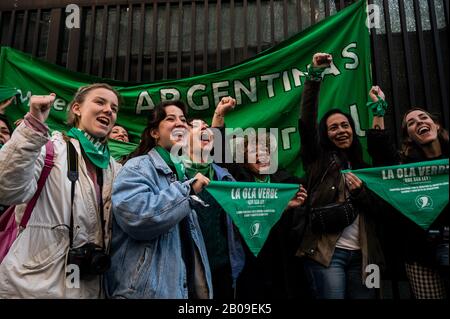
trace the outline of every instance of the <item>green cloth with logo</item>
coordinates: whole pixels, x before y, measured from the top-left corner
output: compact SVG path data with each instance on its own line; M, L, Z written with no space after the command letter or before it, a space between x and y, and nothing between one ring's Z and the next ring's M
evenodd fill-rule
M257 257L264 244L272 227L280 218L288 203L294 196L299 188L298 184L259 183L237 182L225 182L211 181L206 189L217 201L221 206L230 216L237 227L252 253Z
M448 203L449 199L449 159L439 160L392 166L371 168L350 171L350 169L342 172L351 172L365 182L366 186L408 218L425 230L427 230L440 214Z

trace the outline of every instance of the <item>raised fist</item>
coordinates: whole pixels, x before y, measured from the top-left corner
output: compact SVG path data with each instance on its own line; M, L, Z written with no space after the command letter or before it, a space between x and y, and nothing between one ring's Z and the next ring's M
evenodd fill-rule
M315 67L329 67L332 61L332 55L327 53L316 53L313 55L312 64Z
M236 100L233 98L229 96L225 97L223 97L218 104L215 112L220 116L225 116L229 111L234 109L236 105Z
M45 122L48 118L51 107L55 99L56 95L55 93L51 93L50 95L38 96L40 95L34 95L30 97L30 103L29 101L31 115L38 119L42 122Z
M385 100L385 95L379 86L372 86L372 87L369 92L369 95L372 101L374 102L378 101L377 95L378 96L383 100Z

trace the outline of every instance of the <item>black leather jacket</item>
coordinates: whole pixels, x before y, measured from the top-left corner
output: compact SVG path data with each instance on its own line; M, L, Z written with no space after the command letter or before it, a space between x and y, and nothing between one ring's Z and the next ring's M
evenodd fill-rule
M345 182L340 171L346 168L342 160L342 156L338 152L322 150L319 145L318 138L317 118L318 98L320 86L320 82L306 81L302 97L301 116L299 123L299 131L302 142L302 150L301 154L307 179L306 187L308 192L308 207L315 208L342 201L349 196L353 204L359 211L360 246L362 251L363 259L362 276L366 275L364 271L366 265L374 263L382 268L384 264L384 258L377 238L376 225L376 212L377 202L373 194L364 187L356 194L350 194L346 191ZM296 254L298 256L303 256L310 258L327 267L330 263L337 241L342 233L328 234L320 234L312 232L310 221L307 220L305 234ZM307 211L307 218L310 218L311 214ZM354 169L363 167L353 167Z

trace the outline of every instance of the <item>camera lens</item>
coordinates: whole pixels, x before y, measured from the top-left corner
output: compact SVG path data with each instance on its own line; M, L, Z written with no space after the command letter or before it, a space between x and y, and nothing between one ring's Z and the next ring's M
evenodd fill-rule
M97 274L102 274L107 271L110 267L111 263L110 257L102 252L95 252L92 257L91 268L92 273Z

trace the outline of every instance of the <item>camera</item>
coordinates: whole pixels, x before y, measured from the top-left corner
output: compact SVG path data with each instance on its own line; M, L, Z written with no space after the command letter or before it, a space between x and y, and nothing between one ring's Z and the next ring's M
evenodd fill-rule
M110 256L104 252L103 248L93 243L88 243L78 248L73 248L69 249L67 265L73 264L78 266L80 270L80 276L82 277L86 275L99 275L105 273L110 267L111 263Z

